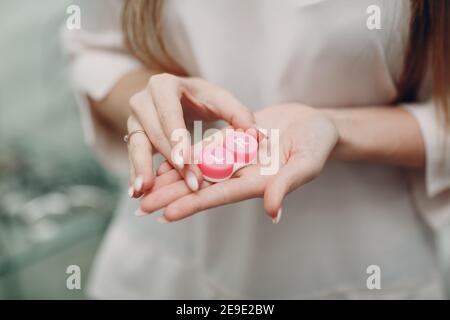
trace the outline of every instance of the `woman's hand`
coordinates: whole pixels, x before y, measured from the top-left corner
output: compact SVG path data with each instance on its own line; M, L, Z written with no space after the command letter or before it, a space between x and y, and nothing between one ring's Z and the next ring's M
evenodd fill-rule
M138 197L149 191L154 182L152 163L152 151L159 151L177 171L180 176L184 179L191 190L197 191L202 182L202 176L197 166L189 164L191 140L185 124L197 119L207 121L224 120L235 128L248 129L254 126L253 114L231 94L225 90L198 78L185 78L167 74L158 74L151 77L146 88L131 97L130 102L132 114L128 121L128 133L138 130L143 130L146 134L133 134L128 142L129 146L131 186L128 193L133 197ZM174 150L175 145L183 151L181 155ZM175 129L178 136L176 140L172 138Z
M146 194L141 200L140 215L144 215L166 206L164 214L158 221L163 222L169 222L179 220L206 209L257 197L264 197L264 207L276 224L280 218L283 198L290 192L318 176L329 157L339 138L338 132L332 120L322 112L306 106L295 104L287 104L267 108L255 114L256 123L260 128L279 130L279 139L274 139L275 135L269 134L269 139L260 142L260 147L267 151L278 152L279 171L272 175L263 175L261 170L264 166L258 163L241 169L229 180L214 184L204 181L201 190L194 193L185 186L178 172L174 170L169 163L164 163L158 170L158 176L150 193Z

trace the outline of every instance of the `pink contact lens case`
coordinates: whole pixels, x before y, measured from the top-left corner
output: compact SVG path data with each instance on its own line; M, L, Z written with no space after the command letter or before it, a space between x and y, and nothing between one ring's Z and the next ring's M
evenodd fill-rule
M234 156L234 162L239 163L250 163L255 157L257 153L258 149L258 145L257 141L254 137L249 134L242 132L235 131L231 131L226 133L223 145L226 149L232 152Z
M258 146L257 140L252 136L246 133L242 132L228 130L223 141L223 145L209 145L202 150L199 166L205 180L212 182L220 182L228 179L238 170L252 163L255 159L257 154Z

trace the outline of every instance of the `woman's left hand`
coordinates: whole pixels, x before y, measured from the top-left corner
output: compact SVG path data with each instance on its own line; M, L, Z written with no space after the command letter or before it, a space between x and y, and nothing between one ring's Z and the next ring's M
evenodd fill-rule
M144 215L159 209L166 207L163 216L159 218L159 222L165 223L183 219L203 210L256 197L264 197L264 207L275 223L279 221L281 213L282 201L287 194L318 176L339 139L339 135L333 120L322 111L307 106L296 104L286 104L270 107L255 113L255 119L258 126L269 130L278 129L280 133L277 140L269 133L269 138L260 142L260 147L273 152L278 151L279 171L270 175L263 175L261 170L264 166L258 163L244 168L236 172L232 178L223 182L214 184L203 182L201 190L193 192L188 188L178 173L167 162L159 167L154 185L149 193L143 196L138 213Z

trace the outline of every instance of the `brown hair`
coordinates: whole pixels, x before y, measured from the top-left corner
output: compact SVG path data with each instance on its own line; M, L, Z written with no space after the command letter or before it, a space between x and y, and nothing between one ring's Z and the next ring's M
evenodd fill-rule
M427 76L427 70L430 66L431 77L433 84L433 96L440 106L439 111L443 117L446 128L450 128L450 105L448 100L450 88L450 2L439 0L410 0L411 10L411 15L408 40L404 57L404 64L398 87L399 94L396 102L409 102L416 101L424 78Z
M397 102L409 102L416 101L424 79L430 67L433 84L432 95L438 103L440 112L445 122L446 128L450 128L450 104L448 100L448 95L450 87L450 1L438 0L410 0L411 15L408 38L404 58L404 65L398 84L398 93ZM125 37L125 43L129 51L146 66L150 68L176 74L186 74L183 70L167 51L163 39L161 29L161 20L164 0L126 0L123 11L123 29Z
M153 70L167 72L180 75L185 73L177 62L173 59L167 50L162 35L161 22L163 6L163 0L126 0L123 8L122 21L122 26L126 48L141 62L147 67Z

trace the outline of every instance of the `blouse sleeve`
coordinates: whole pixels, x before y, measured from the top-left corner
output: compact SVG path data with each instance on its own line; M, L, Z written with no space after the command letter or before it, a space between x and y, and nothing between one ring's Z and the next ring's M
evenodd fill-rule
M431 99L424 102L404 105L404 108L412 114L419 124L425 145L426 159L426 164L424 172L415 172L412 176L414 198L419 209L432 227L438 228L448 222L450 215L450 136L446 133L445 124L436 103Z
M102 162L108 167L114 170L123 170L126 157L122 142L116 137L112 137L108 129L92 115L87 99L88 96L96 100L103 100L117 81L128 72L142 67L140 63L127 53L123 45L123 40L120 23L123 0L77 0L72 3L80 7L81 23L81 29L70 30L64 25L61 31L63 49L67 59L71 82L76 100L80 110L85 139L94 149Z

